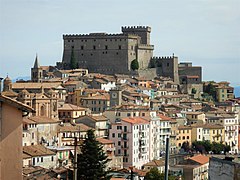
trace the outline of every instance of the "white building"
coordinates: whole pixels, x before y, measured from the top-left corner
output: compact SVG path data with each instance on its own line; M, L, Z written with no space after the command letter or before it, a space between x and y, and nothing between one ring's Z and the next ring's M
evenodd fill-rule
M49 169L50 168L55 168L56 166L57 160L56 153L41 145L34 145L30 146L24 146L23 149L24 157L27 157L23 159L23 163L24 165L41 166L41 167ZM26 161L27 159L27 163Z
M116 146L116 152L115 150L116 155L123 155L123 166L127 168L128 167L133 166L140 169L142 165L148 162L150 157L149 154L149 146L150 148L149 141L149 125L150 125L148 120L138 117L126 117L128 118L123 118L116 122L111 124L111 127L109 131L109 139L113 141L115 141L114 142Z

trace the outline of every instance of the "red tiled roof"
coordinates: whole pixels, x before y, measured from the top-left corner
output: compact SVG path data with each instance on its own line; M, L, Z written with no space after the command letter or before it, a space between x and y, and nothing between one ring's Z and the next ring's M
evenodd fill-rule
M129 117L127 118L122 118L122 121L124 121L128 123L135 124L146 124L150 123L146 120L142 118L138 117Z
M197 162L201 164L205 164L209 162L209 158L210 157L206 156L200 154L195 156L194 156L190 158L188 159L190 159Z

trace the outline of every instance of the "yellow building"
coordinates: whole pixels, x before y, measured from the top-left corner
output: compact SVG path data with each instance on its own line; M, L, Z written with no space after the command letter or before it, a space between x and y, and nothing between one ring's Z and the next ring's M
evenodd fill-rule
M204 125L194 124L190 126L192 127L192 133L191 140L192 142L197 141L202 141L207 140L211 142L211 143L215 142L219 143L224 142L225 133L223 125L213 124L206 124Z
M191 139L192 127L190 126L179 126L178 129L177 140L177 144L178 148L181 148L183 143L185 142L189 142L189 145L191 145Z

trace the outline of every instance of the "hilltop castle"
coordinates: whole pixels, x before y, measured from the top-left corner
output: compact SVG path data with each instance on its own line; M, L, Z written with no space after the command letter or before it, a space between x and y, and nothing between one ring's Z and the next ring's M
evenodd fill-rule
M64 48L63 57L61 65L63 69L69 69L72 53L75 57L77 62L78 67L87 69L91 72L96 72L106 74L113 74L118 73L123 74L127 74L131 73L131 62L135 59L137 59L139 64L139 71L148 69L150 67L150 63L152 59L159 61L158 64L162 66L158 73L164 76L168 76L172 78L178 82L178 72L177 68L178 64L177 57L160 58L153 58L153 54L154 46L150 44L150 38L151 28L147 26L133 26L129 27L122 27L122 33L118 34L96 33L85 34L75 35L63 35L64 44Z

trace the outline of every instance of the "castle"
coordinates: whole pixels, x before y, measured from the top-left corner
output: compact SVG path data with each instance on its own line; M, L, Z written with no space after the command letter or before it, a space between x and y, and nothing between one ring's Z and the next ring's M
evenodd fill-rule
M171 77L175 83L182 85L182 92L189 93L193 89L197 91L198 96L202 89L202 68L199 66L194 66L190 63L178 63L178 57L173 55L166 57L153 57L154 46L150 42L151 27L147 26L129 26L127 27L121 27L122 33L116 34L98 33L94 33L75 35L63 35L64 45L63 58L61 63L57 63L57 67L61 69L70 69L71 65L71 60L74 56L78 68L85 68L89 70L89 72L93 72L105 74L125 74L143 76L150 78L153 78L157 76ZM138 62L140 68L136 71L132 71L131 66L131 62L136 59Z

